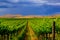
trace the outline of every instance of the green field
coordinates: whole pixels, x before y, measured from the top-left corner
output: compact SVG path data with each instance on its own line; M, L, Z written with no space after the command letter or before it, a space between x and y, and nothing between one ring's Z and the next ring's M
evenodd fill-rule
M0 18L0 40L52 40L52 31L53 21L55 21L55 38L56 40L60 40L60 18L20 18L22 19L16 18Z

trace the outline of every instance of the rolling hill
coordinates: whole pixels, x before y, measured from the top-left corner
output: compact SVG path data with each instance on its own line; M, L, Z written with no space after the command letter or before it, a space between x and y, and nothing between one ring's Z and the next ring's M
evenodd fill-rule
M0 18L60 18L60 14L50 15L52 16L47 16L35 15L29 15L25 16L17 14L16 15L8 14L6 15L0 16Z

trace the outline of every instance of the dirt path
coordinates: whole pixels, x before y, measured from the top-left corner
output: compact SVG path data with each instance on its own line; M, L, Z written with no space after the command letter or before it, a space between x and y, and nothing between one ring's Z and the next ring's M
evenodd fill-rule
M29 37L30 35L30 40L38 40L38 39L34 32L30 26L30 25L29 21L27 26L28 30L28 32L27 33Z

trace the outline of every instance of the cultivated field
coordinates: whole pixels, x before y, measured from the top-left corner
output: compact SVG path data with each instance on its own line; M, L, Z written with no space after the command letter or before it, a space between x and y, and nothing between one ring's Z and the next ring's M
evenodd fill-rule
M52 26L53 28L53 22L55 22L55 31L54 29L55 33L55 40L60 40L60 18L0 18L0 40L52 40L53 37L52 32L53 34Z

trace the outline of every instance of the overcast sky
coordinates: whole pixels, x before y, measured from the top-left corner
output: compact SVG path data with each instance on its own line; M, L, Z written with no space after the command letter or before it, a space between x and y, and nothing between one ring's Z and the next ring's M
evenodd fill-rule
M60 0L0 0L0 15L9 14L15 14L28 15L51 15L56 13L60 13Z

